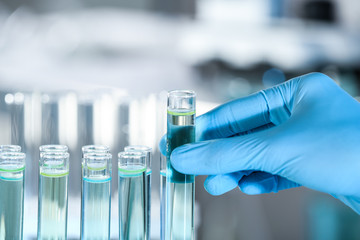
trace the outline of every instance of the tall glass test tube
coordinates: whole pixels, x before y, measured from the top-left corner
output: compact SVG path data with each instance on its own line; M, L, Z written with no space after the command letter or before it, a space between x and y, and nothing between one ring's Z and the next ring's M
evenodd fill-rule
M167 125L167 165L166 198L166 228L165 230L166 240L189 240L194 239L194 210L195 188L195 177L192 175L185 175L178 172L173 168L169 159L172 152L176 147L195 141L195 95L194 91L180 90L168 92Z
M100 240L106 240L110 239L110 229L111 181L111 165L112 155L108 153L94 153L85 153L82 162L82 191L81 214L81 240L88 240L95 239Z
M146 179L146 155L140 152L120 152L118 156L119 194L119 239L130 240L144 240L146 236L146 216L145 205L146 197L145 199Z
M151 168L152 156L152 148L145 146L139 145L135 145L133 146L126 146L124 149L125 152L133 151L144 152L146 155L146 168L147 166L146 173L146 184L145 195L146 203L145 201L146 221L146 240L150 240L151 218L151 174L152 172Z
M69 153L65 152L45 152L40 153L40 169L39 182L38 225L38 239L52 239L63 240L67 239L67 219L68 197L68 185L69 163Z
M19 240L23 239L23 217L24 195L24 183L25 161L25 154L18 152L2 152L0 155L0 240L6 239Z

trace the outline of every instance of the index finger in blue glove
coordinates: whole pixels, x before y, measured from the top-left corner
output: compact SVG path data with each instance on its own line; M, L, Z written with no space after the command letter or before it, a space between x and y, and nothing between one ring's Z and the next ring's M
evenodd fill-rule
M264 97L260 92L241 99L238 99L222 105L196 118L196 136L197 141L201 141L222 138L229 137L234 135L269 123L270 122L267 115L267 106ZM255 105L251 103L258 103Z
M291 92L301 77L299 77L278 86L256 93L247 97L238 99L222 105L200 116L196 120L196 137L197 141L201 141L222 138L230 137L237 134L246 132L253 129L260 128L265 125L277 125L288 119L290 115L289 108L291 108Z

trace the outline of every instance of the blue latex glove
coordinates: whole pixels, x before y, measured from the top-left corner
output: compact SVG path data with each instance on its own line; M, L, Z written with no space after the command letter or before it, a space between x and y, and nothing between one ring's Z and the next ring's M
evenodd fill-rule
M222 194L238 186L244 193L251 194L268 193L299 186L303 186L333 195L355 210L360 214L360 105L357 101L336 85L334 81L325 75L318 73L312 73L288 81L280 85L225 104L197 118L196 126L197 142L176 148L171 154L171 163L175 169L185 174L210 175L205 182L205 187L208 192L214 195ZM161 152L165 151L165 141L164 137L160 144Z

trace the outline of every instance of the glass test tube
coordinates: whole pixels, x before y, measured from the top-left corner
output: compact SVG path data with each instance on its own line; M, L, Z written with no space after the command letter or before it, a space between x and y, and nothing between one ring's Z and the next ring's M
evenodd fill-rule
M111 186L111 165L112 155L108 153L99 153L93 152L91 153L85 153L82 162L82 191L81 214L81 240L88 240L95 239L100 240L106 240L110 239L110 232Z
M172 152L176 147L195 141L195 95L194 91L180 90L168 92L167 125L167 165L166 196L166 220L165 239L170 240L189 240L194 239L194 210L195 188L195 177L192 175L185 175L178 172L172 167L169 159Z
M145 205L146 197L145 199L146 179L146 155L141 152L120 152L118 155L118 170L119 180L118 184L119 188L119 239L130 240L143 240L146 236L146 216Z
M3 152L21 152L21 147L17 145L0 145L0 153Z
M138 145L135 145L131 146L126 146L124 149L125 152L133 151L144 152L146 155L146 168L147 166L146 173L146 184L145 182L146 187L145 191L145 195L146 203L145 201L146 221L146 240L150 240L151 220L151 177L152 169L151 171L152 153L152 148L146 146Z
M24 191L25 156L25 153L15 152L2 152L0 155L0 239L6 239L19 240L23 239L23 223Z
M110 154L110 149L108 146L102 145L87 145L82 147L82 165L84 165L85 161L84 156L87 154L104 154L102 155ZM85 182L84 179L84 175L82 175L82 179L81 190L82 196L87 197L85 196L89 195L89 190L85 189L85 193L84 190L85 184L95 186L94 184L86 184L89 183L89 179L85 179ZM83 219L81 222L81 235L82 239L84 239L89 238L89 234L84 233L84 238L83 235L83 231L86 231L86 226L87 224L83 222ZM85 221L86 216L83 216L83 212L86 215L83 211L84 211L85 205L90 205L85 203L85 199L82 199L81 205L82 217ZM105 185L109 185L111 188L111 165L112 167L111 161L109 165L110 169L110 173L109 178L110 176L110 182L105 184L106 180L102 185L101 183L102 187L106 189ZM111 197L111 189L109 192ZM111 215L112 214L109 214L109 219ZM102 208L101 208L97 210L104 209ZM110 227L110 223L109 221L109 225ZM111 201L110 204L111 206ZM109 210L110 212L110 207Z
M68 197L68 185L69 163L69 153L65 151L46 151L40 153L40 163L39 161L40 168L39 181L38 214L38 239L52 239L63 240L67 239L67 219Z
M161 152L160 154L160 240L165 240L165 224L166 204L166 169L167 167L166 156L164 156Z

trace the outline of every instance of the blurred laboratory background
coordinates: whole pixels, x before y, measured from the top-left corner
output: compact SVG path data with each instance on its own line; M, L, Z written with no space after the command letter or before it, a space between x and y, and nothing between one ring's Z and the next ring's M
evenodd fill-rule
M125 146L131 144L151 146L154 150L152 182L152 239L159 239L159 157L158 142L166 129L166 91L174 89L191 89L196 90L198 115L222 103L274 85L296 76L315 71L326 73L355 98L360 96L360 0L183 0L179 1L157 0L62 0L0 0L0 144L19 144L27 154L26 165L24 239L36 239L39 146L43 144L64 144L70 146L70 175L68 233L69 239L79 239L80 230L81 160L80 147L87 144L102 144L110 146L114 156ZM210 196L203 188L204 177L197 177L196 190L196 235L199 240L251 240L255 239L268 240L340 240L360 239L360 217L331 196L302 188L288 190L275 194L248 196L236 189L219 197ZM111 237L117 240L117 182L113 180Z

